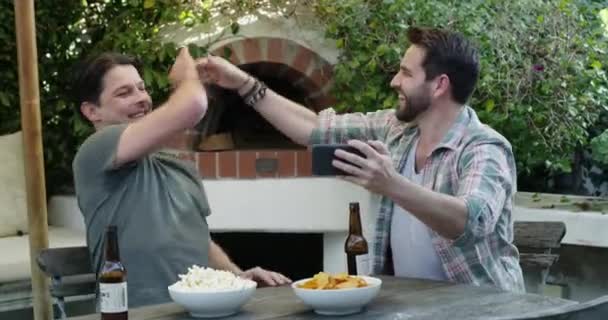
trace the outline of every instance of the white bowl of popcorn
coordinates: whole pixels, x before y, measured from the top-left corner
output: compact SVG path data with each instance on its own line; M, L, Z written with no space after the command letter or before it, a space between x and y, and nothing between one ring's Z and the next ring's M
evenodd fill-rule
M188 273L184 275L179 275L180 280L168 287L169 293L174 302L184 307L193 317L204 318L224 317L238 312L241 308L252 296L255 291L257 285L254 281L237 277L233 273L214 269L196 266L193 266L188 269Z

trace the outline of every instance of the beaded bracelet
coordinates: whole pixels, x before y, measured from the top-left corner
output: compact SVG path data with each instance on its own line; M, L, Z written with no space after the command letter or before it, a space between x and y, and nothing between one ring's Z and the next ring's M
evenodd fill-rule
M256 78L250 77L254 79L254 83L252 87L245 93L242 95L241 96L245 101L247 97L251 96L256 89L258 82Z
M266 93L267 87L264 83L256 79L253 86L247 93L243 95L243 99L245 103L251 107L255 106L256 103L263 98L264 98Z

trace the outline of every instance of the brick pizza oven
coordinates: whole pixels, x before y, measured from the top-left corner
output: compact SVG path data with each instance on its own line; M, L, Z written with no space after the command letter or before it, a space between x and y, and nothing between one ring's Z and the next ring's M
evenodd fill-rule
M196 162L201 176L206 179L250 179L263 178L306 177L311 175L311 161L310 150L296 144L279 132L255 111L244 104L236 92L211 85L208 89L209 101L209 110L203 119L195 128L178 136L171 142L171 146L182 151L181 156ZM213 54L226 57L233 63L264 82L276 92L317 112L331 105L335 101L329 92L332 81L332 66L320 55L306 47L288 39L265 37L257 37L233 41L212 49Z

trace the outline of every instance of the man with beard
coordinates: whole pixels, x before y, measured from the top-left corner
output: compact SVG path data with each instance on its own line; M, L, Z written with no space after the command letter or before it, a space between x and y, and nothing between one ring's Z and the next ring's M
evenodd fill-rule
M504 137L480 122L474 110L465 104L473 92L479 73L478 50L460 34L436 29L411 28L407 34L410 45L402 59L399 70L390 83L399 96L399 103L395 110L337 115L331 108L317 114L279 95L225 60L215 57L198 60L199 72L205 75L205 80L239 92L245 101L282 132L300 144L347 143L361 151L365 158L338 149L333 165L349 174L342 178L383 196L377 220L372 253L372 273L442 280L480 285L489 284L511 291L524 291L524 286L517 248L513 244L513 196L516 190L516 168L510 144Z
M207 266L217 269L226 270L266 285L285 285L291 281L279 273L264 270L258 267L243 271L231 261L224 251L210 239L206 217L211 213L201 180L192 165L161 151L165 142L175 134L192 127L205 115L207 108L207 97L198 75L194 62L187 49L183 49L178 56L169 76L174 89L167 101L153 111L151 99L140 76L138 62L132 57L114 53L106 53L92 57L80 65L75 76L75 98L80 112L95 128L96 132L86 139L76 154L73 164L77 201L85 220L88 245L94 270L98 273L103 263L103 246L106 226L117 225L121 259L128 272L128 306L133 307L170 302L167 287L178 280L178 274L185 274L192 265Z

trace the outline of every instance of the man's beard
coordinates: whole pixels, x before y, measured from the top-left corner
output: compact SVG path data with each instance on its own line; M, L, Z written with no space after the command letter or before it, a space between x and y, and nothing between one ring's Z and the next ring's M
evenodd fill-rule
M403 108L401 104L398 104L395 114L396 118L401 121L407 122L411 122L415 120L418 116L430 108L430 97L427 95L421 94L413 96L409 96L402 92L405 101L405 105Z

